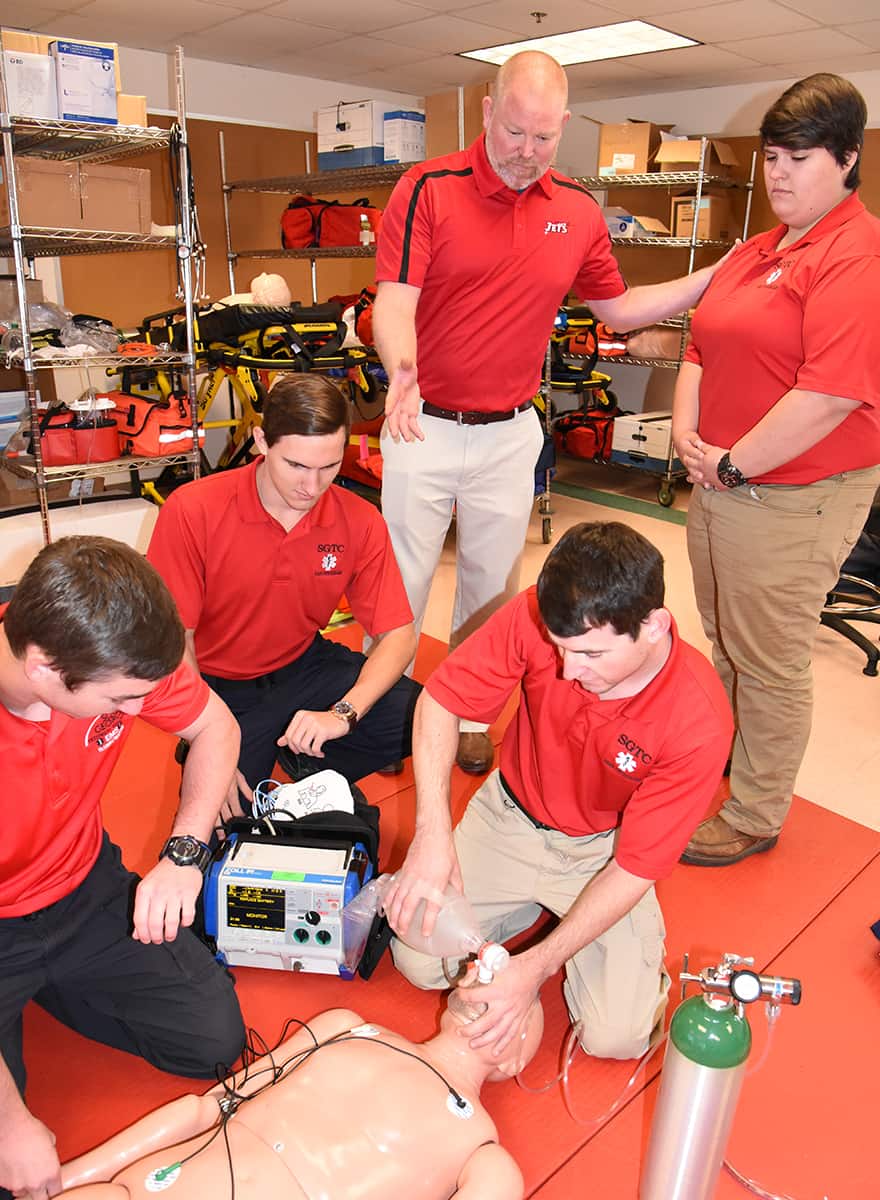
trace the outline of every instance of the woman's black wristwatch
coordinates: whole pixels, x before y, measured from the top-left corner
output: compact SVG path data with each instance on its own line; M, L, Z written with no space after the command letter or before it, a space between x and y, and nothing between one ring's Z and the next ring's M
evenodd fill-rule
M730 462L730 453L726 450L717 463L716 473L720 481L725 487L732 489L747 484L749 479L735 466Z

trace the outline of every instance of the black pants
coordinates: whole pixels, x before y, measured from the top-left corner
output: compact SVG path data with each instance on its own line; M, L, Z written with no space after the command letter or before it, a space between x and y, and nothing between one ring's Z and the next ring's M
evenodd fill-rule
M317 635L309 648L294 662L267 675L248 680L230 680L204 673L205 682L226 702L240 724L242 740L238 767L252 788L270 776L279 752L277 740L298 710L325 711L354 685L366 660L364 655ZM298 755L304 772L333 768L352 783L376 770L411 754L412 713L421 688L419 684L403 676L370 710L351 733L324 744L324 758ZM282 764L291 760L284 754Z
M143 944L132 938L131 912L137 877L122 867L120 851L105 834L100 856L83 882L68 896L28 916L0 919L0 1052L22 1096L26 1077L22 1047L22 1010L31 999L69 1027L94 1040L139 1055L161 1070L196 1078L214 1078L217 1065L231 1066L243 1048L245 1031L232 979L188 928L181 928L174 942ZM63 1068L59 1064L59 1087L63 1081Z

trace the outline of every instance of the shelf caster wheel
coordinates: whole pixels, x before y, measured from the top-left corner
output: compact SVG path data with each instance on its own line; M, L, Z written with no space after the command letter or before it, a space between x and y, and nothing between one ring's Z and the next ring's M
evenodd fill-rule
M550 517L544 517L542 521L542 542L546 545L550 543L552 539L552 526Z
M657 494L660 505L664 507L670 507L673 503L675 495L675 489L673 484L667 480L663 480L659 485Z

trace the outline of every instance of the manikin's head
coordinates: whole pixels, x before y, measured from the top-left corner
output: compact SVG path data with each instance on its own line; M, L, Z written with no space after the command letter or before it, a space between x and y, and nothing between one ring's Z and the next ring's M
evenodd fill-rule
M269 499L297 512L308 512L333 482L341 465L351 426L351 408L340 388L330 379L324 376L291 373L278 380L271 389L264 408L261 428L254 428L254 439L257 449L264 457L262 468Z
M524 51L508 59L499 70L489 95L483 99L483 120L488 158L495 172L507 186L517 191L525 189L541 177L553 162L564 127L571 115L567 108L568 87L566 73L554 58L537 51Z
M175 671L184 653L184 630L173 600L159 574L139 552L109 538L77 536L62 539L45 548L35 557L17 586L3 619L3 630L13 658L20 664L35 697L50 707L73 717L95 716L115 709L135 714L158 681Z
M501 1060L496 1059L492 1047L474 1048L459 1032L485 1011L485 1005L481 1005L479 1000L480 984L473 984L469 986L461 986L450 994L440 1020L441 1032L453 1031L460 1040L462 1053L473 1055L486 1069L485 1078L491 1082L512 1078L525 1068L535 1055L542 1040L544 1027L544 1014L540 998L536 999L528 1011L515 1037Z
M549 637L559 652L565 679L577 681L586 690L609 699L634 694L655 671L656 664L665 658L671 619L664 605L663 558L653 545L634 530L619 522L586 522L570 528L547 558L537 583L538 606Z

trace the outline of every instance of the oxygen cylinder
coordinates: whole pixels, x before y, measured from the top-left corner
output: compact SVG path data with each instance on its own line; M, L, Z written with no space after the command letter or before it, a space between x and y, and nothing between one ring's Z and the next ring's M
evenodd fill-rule
M711 1200L717 1183L751 1045L751 1032L746 1016L737 1012L733 1001L714 995L697 995L681 1004L672 1018L662 1072L661 1083L639 1194L641 1200Z

